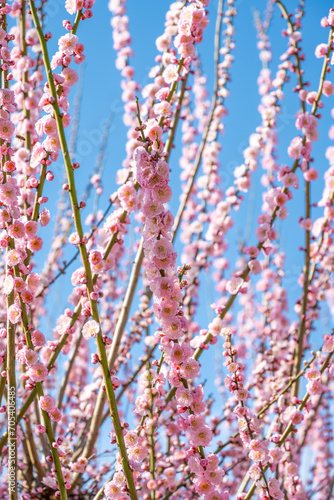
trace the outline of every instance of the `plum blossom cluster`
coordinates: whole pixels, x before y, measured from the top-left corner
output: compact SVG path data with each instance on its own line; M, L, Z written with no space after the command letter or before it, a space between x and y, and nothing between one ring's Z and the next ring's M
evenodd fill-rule
M145 243L145 255L148 261L147 276L151 288L158 300L154 305L154 312L161 322L164 333L170 340L177 340L183 336L183 332L187 330L187 323L179 307L181 290L173 274L175 267L176 256L170 238L170 232L173 222L173 217L170 211L165 209L164 204L170 200L172 190L168 184L169 176L169 165L162 157L157 160L155 151L150 154L142 147L136 150L135 157L136 178L139 184L143 189L143 199L141 209L145 217L145 225L143 234Z
M85 59L84 52L84 46L78 41L78 37L73 32L60 37L58 44L59 50L54 55L51 62L51 67L53 71L60 65L62 69L61 74L52 73L52 77L55 87L58 105L62 112L62 122L65 129L70 123L70 116L67 112L69 109L68 97L70 92L70 87L74 86L78 80L78 76L77 71L69 67L73 59L76 64L81 64ZM36 142L32 151L31 165L34 169L44 160L49 158L55 162L59 156L60 144L56 120L53 115L55 98L51 91L50 86L46 84L39 102L39 105L47 114L38 120L35 125L36 132L39 138L47 136L42 143Z
M95 0L65 0L65 7L67 11L70 15L76 14L78 16L79 14L79 20L83 20L91 18L93 15L92 7L94 6ZM72 26L69 20L64 20L63 25L67 30L72 30Z
M137 148L134 157L137 181L144 191L144 195L141 210L145 216L144 239L145 256L147 260L146 269L147 278L154 297L153 311L161 326L162 333L156 333L161 337L162 349L166 361L171 367L168 377L170 384L177 389L175 394L178 413L183 414L188 413L187 417L178 417L178 425L189 434L189 440L194 450L188 452L195 460L198 455L197 447L201 448L210 445L212 438L212 433L201 414L205 408L203 398L204 394L200 386L190 391L187 382L196 378L199 374L199 363L193 357L193 350L188 343L179 341L187 330L188 324L180 306L182 295L179 281L175 277L175 255L170 238L170 230L173 220L169 211L165 210L163 204L169 200L168 186L169 172L168 164L162 159L156 151L149 153L143 148ZM198 476L195 482L195 490L201 494L206 494L206 498L219 498L220 493L216 489L224 472L216 468L206 470L204 461L203 464L190 470ZM151 395L148 389L144 395L137 399L138 411L142 414L148 411L147 400ZM163 402L155 398L154 403L158 408ZM161 196L158 191L167 192L167 196ZM169 224L165 223L169 218Z
M274 478L263 478L264 471L268 468L274 473L278 465L284 467L287 475L284 486L292 497L304 494L302 484L298 476L296 466L292 459L284 463L284 456L287 457L292 451L288 445L291 440L286 444L282 440L282 427L291 426L296 427L303 422L304 416L300 408L300 402L297 398L293 398L293 405L286 406L282 395L278 401L278 407L282 426L275 425L269 440L277 446L268 449L268 441L262 441L258 436L260 429L258 420L254 415L246 402L251 397L249 392L243 385L244 377L242 372L243 366L236 358L237 350L231 346L231 334L226 328L223 333L225 340L224 346L225 350L223 354L228 359L225 363L230 374L225 378L225 383L237 402L232 412L238 417L239 436L248 450L249 457L254 463L249 469L249 474L256 484L259 498L266 498L271 497L279 500L285 497L278 481ZM317 397L321 392L321 386L317 381L321 375L319 370L310 368L304 377L313 382L307 385L308 394ZM309 404L308 411L313 407ZM299 458L293 457L298 462ZM290 477L294 476L293 481ZM314 390L312 385L314 382Z
M140 464L147 458L148 454L147 443L143 437L138 436L137 432L128 430L125 434L125 441L130 459L132 464L132 467L139 472ZM104 492L107 498L111 500L116 499L127 500L131 497L127 494L126 481L124 475L118 466L118 469L111 481L107 483L104 489Z

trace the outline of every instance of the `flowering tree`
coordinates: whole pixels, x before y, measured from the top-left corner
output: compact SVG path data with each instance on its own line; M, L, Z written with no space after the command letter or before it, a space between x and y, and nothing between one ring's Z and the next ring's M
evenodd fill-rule
M124 126L127 130L126 156L115 177L118 186L101 212L96 203L103 196L102 167L110 122L106 128L94 173L77 161L75 145L78 137L79 109L85 105L79 90L72 114L69 102L79 79L77 68L86 58L80 38L81 22L94 23L94 0L66 0L65 7L72 20L64 20L57 53L52 54L45 24L45 0L0 1L0 143L1 303L0 324L1 499L145 500L190 499L219 500L334 499L331 409L334 341L329 320L323 327L320 314L333 299L334 146L323 149L330 166L314 161L314 143L319 139L318 124L322 114L326 120L325 98L334 94L334 87L329 79L334 61L334 9L322 14L323 41L310 54L323 62L314 90L305 77L302 33L304 2L291 14L280 0L270 1L265 14L254 13L261 65L258 81L260 117L229 186L221 187L225 164L220 145L227 113L238 1L181 0L170 4L163 31L155 42L158 53L147 84L140 89L131 60L133 55L125 0L111 0L109 6L117 69L121 75ZM296 216L305 240L292 242L300 248L301 274L294 277L299 287L295 304L285 285L285 257L279 243L280 228L291 215ZM233 221L255 183L261 186L263 203L248 241L239 244L237 262L227 262ZM278 149L280 135L278 121L285 89L296 96L295 127L287 148ZM214 88L209 93L201 62L201 44L210 20L214 25ZM272 16L280 12L285 47L278 68L271 68L272 53L268 32ZM54 314L52 327L44 318L55 303L51 300L54 283L63 280L69 293ZM203 283L208 275L214 285L211 320L203 313ZM63 170L61 201L56 185L47 198L48 183L56 183L55 168ZM85 194L76 189L81 170L90 180ZM320 196L311 195L311 184L323 175ZM206 360L213 349L218 359L216 369ZM303 193L303 204L295 200L298 187ZM305 463L305 454L312 452L315 460ZM182 186L179 202L173 195ZM334 126L330 127L329 138L334 140ZM171 156L177 168L171 173ZM255 173L262 169L261 184Z

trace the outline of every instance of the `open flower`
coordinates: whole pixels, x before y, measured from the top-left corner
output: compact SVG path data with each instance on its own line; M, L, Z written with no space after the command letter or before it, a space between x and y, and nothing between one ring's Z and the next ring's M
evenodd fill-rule
M88 340L89 338L94 337L96 338L99 332L100 328L98 323L94 320L91 320L86 322L82 329L82 333L84 338Z

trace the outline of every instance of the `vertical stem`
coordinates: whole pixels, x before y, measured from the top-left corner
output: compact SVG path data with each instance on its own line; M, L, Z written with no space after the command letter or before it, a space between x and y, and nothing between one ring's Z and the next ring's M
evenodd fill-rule
M54 117L56 121L69 187L69 193L73 212L75 228L80 239L79 248L87 280L87 291L89 299L93 289L93 280L88 257L86 246L83 240L83 232L80 211L78 203L73 170L65 135L54 82L46 42L42 30L34 2L29 0L30 7L34 24L37 31L42 49L43 58L51 95L54 97L55 101L53 105L54 111ZM118 412L117 405L108 367L107 355L101 333L101 325L97 337L97 345L107 396L109 402L110 412L115 430L117 443L120 454L130 496L132 500L137 500L136 490L132 472L130 467L124 440L123 430ZM90 306L93 319L100 325L98 309L96 301L90 299Z
M30 415L25 419L26 437L26 443L29 457L32 464L35 468L40 482L42 480L45 474L43 468L39 459L38 453L35 442L30 420Z
M16 385L15 362L15 326L7 319L7 391L7 404L8 426L8 482L9 500L17 500L18 496L17 491L17 433L16 410ZM7 297L7 310L14 302L14 292L12 291Z
M294 374L297 374L300 370L303 356L305 335L306 331L306 318L308 299L309 282L310 260L310 230L305 230L305 259L304 266L303 285L302 308L301 306L300 320L298 334L298 342L294 362ZM311 207L310 198L310 182L305 181L305 217L306 219L310 218ZM299 389L299 379L297 379L292 389L291 397L298 397Z
M45 410L41 410L43 418L44 424L48 438L56 473L60 495L61 500L67 500L67 494L64 482L58 451L57 449L53 447L53 443L55 440L49 415ZM31 336L28 327L28 322L26 306L22 300L20 296L19 297L20 305L22 313L22 323L25 335L26 343L29 349L34 350L34 347L31 340ZM43 391L42 382L36 382L36 389L39 400L44 394ZM16 266L14 269L16 276L19 276L19 272Z
M150 458L150 469L152 480L155 480L155 451L154 432L153 413L154 403L154 399L152 389L152 383L150 371L150 362L148 359L147 366L148 374L148 378L150 385L150 411L151 425L149 431ZM156 500L156 494L155 489L151 492L151 499Z

